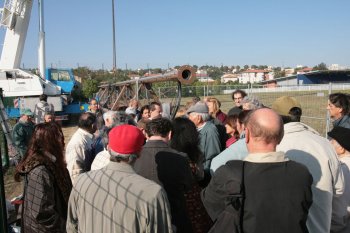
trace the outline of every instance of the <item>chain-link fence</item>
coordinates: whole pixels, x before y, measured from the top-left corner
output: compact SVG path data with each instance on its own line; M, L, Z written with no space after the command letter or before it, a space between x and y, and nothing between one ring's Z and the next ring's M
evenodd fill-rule
M330 83L325 85L304 85L275 87L268 87L260 85L253 85L249 84L245 85L214 85L192 86L182 86L182 96L181 105L185 106L187 102L191 101L192 97L197 96L202 99L207 96L214 96L221 101L221 110L226 113L234 105L231 96L232 92L237 89L241 89L247 92L248 96L254 96L258 98L261 103L268 107L271 107L272 103L278 98L282 96L291 96L296 98L301 104L303 113L301 121L318 131L321 135L325 136L330 129L331 125L327 109L328 98L329 94L337 92L350 93L350 84L334 84ZM169 91L169 87L162 87L157 90L160 97L162 97L161 93L165 92L167 89L167 97L171 97L173 95ZM172 88L174 93L174 97L176 93L176 88Z

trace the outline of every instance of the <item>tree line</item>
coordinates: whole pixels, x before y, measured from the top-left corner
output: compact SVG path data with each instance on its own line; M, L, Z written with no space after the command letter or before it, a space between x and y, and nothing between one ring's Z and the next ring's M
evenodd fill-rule
M81 88L74 91L73 96L74 99L83 101L92 97L94 93L98 92L98 86L102 83L114 83L129 80L131 75L143 77L148 74L153 74L164 73L168 70L159 68L143 69L131 70L133 69L118 69L114 71L101 70L92 70L87 67L79 67L73 70L74 75L81 78ZM193 65L195 69L205 70L208 76L215 80L215 84L220 84L220 79L222 75L229 73L239 73L246 70L251 69L257 69L261 70L269 68L267 65L245 65L242 67L238 65L234 66L235 65L229 66L223 65L219 66L205 65L201 66ZM274 78L285 77L285 70L281 67L273 67L271 72L274 72ZM326 70L328 69L326 64L323 62L313 67L313 70ZM162 82L153 84L157 87L162 87L174 84L171 82ZM205 84L197 81L193 84L196 86L200 86ZM295 68L295 73L299 70L306 67ZM175 69L181 66L174 66ZM291 67L287 67L286 69Z

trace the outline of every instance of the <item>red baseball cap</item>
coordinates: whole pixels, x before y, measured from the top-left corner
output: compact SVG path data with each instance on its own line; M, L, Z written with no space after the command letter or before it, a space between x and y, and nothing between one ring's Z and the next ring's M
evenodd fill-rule
M137 127L130 125L126 124L124 125L120 125L116 127L113 128L109 133L109 148L114 151L121 154L132 154L141 151L143 145L145 141L145 138L142 132Z

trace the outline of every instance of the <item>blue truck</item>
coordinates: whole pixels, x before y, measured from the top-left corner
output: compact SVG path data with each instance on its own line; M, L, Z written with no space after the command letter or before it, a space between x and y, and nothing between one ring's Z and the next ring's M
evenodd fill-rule
M74 90L78 88L78 84L75 79L72 69L63 69L47 68L45 71L45 80L36 75L26 71L17 69L13 70L0 70L0 86L3 90L5 108L7 113L10 118L18 118L20 115L20 108L30 108L33 112L35 106L39 101L39 95L44 93L48 95L48 103L53 104L57 120L68 120L70 114L78 114L84 112L89 108L87 103L78 102L73 99L71 95Z

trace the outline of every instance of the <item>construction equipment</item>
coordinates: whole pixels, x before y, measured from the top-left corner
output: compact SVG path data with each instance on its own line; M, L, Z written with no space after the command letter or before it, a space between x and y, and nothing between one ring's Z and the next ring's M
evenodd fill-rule
M122 106L128 106L128 102L130 99L134 99L148 103L152 101L159 101L160 96L156 94L152 87L152 84L158 82L173 81L177 82L176 96L172 101L166 100L172 103L171 115L172 119L175 115L180 104L181 98L181 84L185 84L187 85L192 84L195 80L195 74L196 70L192 67L187 65L184 65L177 69L172 70L165 73L152 76L147 76L127 81L120 82L112 84L103 84L99 86L99 90L96 96L99 100L101 106L105 107L112 110L115 110Z
M39 102L39 95L44 94L48 95L48 102L53 105L58 119L66 119L69 114L80 113L87 109L87 104L73 103L70 97L71 93L77 86L71 69L61 69L45 68L45 38L43 12L43 0L38 0L39 6L39 47L38 52L39 56L38 67L39 74L35 74L26 70L20 69L21 60L22 56L32 8L33 0L5 0L4 6L1 11L0 25L6 28L6 33L3 45L0 62L0 86L3 90L4 97L18 97L18 106L11 107L6 109L10 117L19 117L19 108L24 107L34 110L35 104Z

